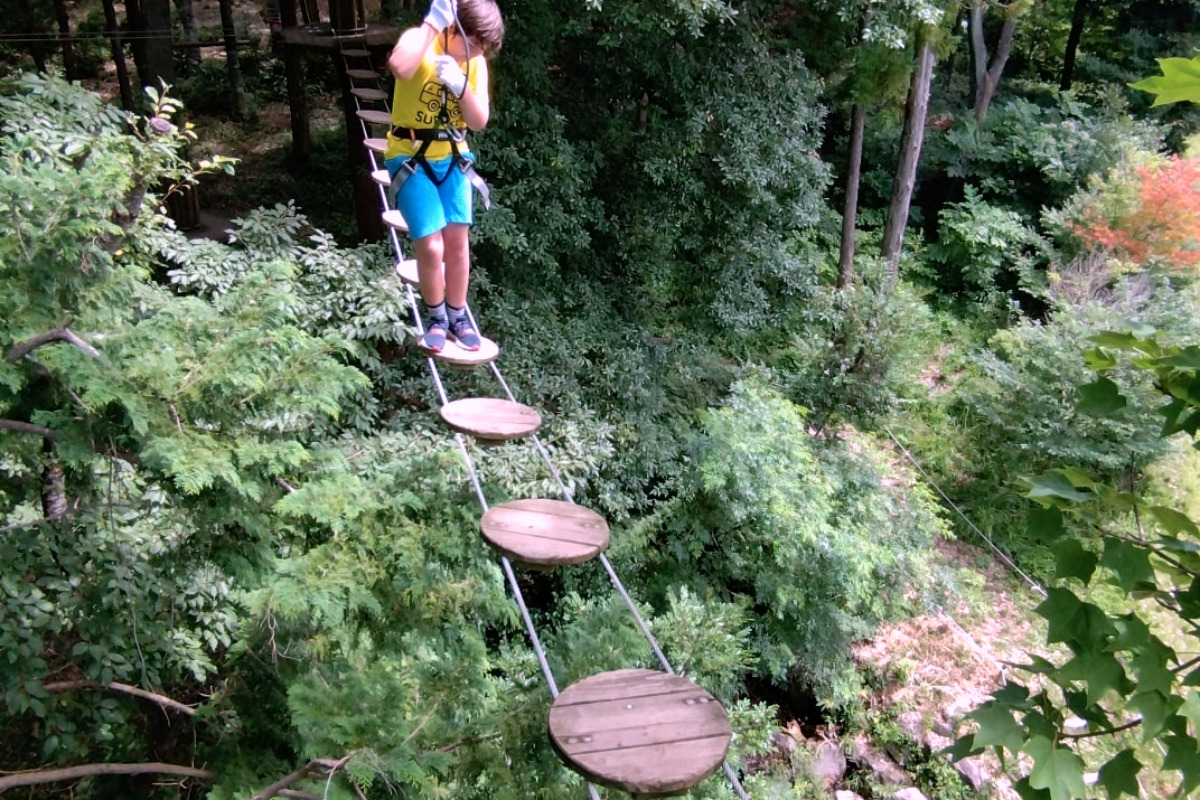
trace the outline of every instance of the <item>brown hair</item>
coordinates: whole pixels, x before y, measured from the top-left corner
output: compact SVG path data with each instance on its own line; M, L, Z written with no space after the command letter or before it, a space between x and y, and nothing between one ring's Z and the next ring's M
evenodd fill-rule
M501 49L504 36L504 23L498 6L495 0L456 0L458 22L463 34L469 37L479 45L485 58L490 59Z

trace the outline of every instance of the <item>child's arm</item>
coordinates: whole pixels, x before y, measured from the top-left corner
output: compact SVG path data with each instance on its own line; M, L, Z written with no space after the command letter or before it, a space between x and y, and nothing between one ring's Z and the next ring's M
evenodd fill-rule
M412 77L433 40L453 22L452 0L432 0L429 11L421 25L407 30L402 34L388 59L388 65L396 79L406 80Z

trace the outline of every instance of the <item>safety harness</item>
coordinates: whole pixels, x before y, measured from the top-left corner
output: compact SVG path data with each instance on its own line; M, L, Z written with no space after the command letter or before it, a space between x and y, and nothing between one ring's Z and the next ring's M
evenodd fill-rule
M490 208L490 191L486 182L476 171L472 160L463 156L459 147L465 140L466 131L452 127L448 111L448 92L444 86L441 90L441 106L438 115L439 128L392 128L392 136L398 138L409 138L417 148L415 153L401 165L392 179L389 190L391 202L394 208L396 197L406 181L421 167L432 184L440 187L457 168L480 194L485 208ZM451 164L440 180L425 154L432 142L449 142L451 147Z

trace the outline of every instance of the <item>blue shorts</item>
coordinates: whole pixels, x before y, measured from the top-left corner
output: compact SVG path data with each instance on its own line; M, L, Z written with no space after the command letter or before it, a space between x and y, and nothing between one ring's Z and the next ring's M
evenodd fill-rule
M407 179L396 197L396 206L409 226L409 237L415 241L440 231L449 223L473 225L473 197L472 186L460 169L452 166L452 157L428 162L441 185L436 185L421 166ZM402 164L409 160L409 156L397 156L384 162L393 179Z

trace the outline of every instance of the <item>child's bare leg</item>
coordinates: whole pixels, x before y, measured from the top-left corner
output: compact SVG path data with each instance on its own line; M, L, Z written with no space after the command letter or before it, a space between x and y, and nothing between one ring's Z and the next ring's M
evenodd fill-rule
M442 257L445 264L445 298L448 305L461 310L466 304L469 279L469 226L464 224L450 223L442 231L443 252Z
M442 273L444 246L442 231L438 231L415 241L414 245L422 298L426 305L432 307L440 306L445 300L446 287Z

